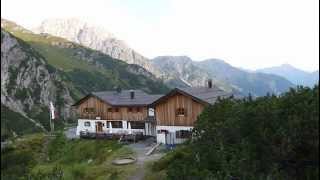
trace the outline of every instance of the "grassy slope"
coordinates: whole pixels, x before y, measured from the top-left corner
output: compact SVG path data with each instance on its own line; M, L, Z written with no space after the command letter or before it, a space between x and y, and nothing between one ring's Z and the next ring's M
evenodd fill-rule
M153 80L145 76L129 72L128 67L135 69L135 65L129 65L120 60L116 60L108 56L98 52L70 42L61 38L48 35L40 35L31 33L12 23L8 23L4 28L5 29L17 37L20 38L28 43L42 55L46 58L47 62L54 67L62 71L66 78L70 83L70 88L73 88L74 97L78 98L91 91L111 90L116 86L120 86L125 89L130 89L135 88L142 89L150 93L164 93L169 90L162 82ZM78 53L82 53L82 58L79 57Z
M88 180L93 179L125 179L130 174L134 173L136 168L134 165L116 166L112 165L111 161L116 158L129 155L132 155L132 151L129 149L120 145L115 141L93 140L66 140L64 136L60 135L54 139L50 140L42 134L36 134L34 135L25 136L22 140L14 142L12 146L7 148L2 152L1 165L1 179L12 179L30 176L34 178L46 179L51 174L57 175L59 171L63 171L63 179L84 179Z
M30 121L18 113L10 110L10 109L5 106L1 105L1 141L3 140L14 136L14 134L19 135L26 134L24 133L38 132L43 131L39 128L38 128L31 123L30 122ZM10 123L13 121L14 121L14 123Z
M28 44L22 40L17 38L19 48L27 55L25 57L17 68L9 67L9 82L7 86L9 96L13 96L15 99L24 100L28 97L32 97L34 104L30 111L27 107L25 111L27 116L32 119L41 124L45 129L49 130L49 114L48 109L46 105L40 104L40 87L38 83L36 86L31 86L27 88L21 88L17 87L16 83L16 79L19 73L24 73L22 72L27 66L29 60L35 61L35 66L37 66L44 64L39 60L44 58ZM26 134L37 132L43 132L42 130L35 126L35 124L20 114L11 110L6 106L1 104L1 126L2 124L1 133L1 140L4 141L9 138L21 135ZM56 104L58 107L58 103L64 101L61 101L61 91L57 92ZM55 128L58 129L63 126L63 121L57 121ZM44 65L48 68L49 72L55 70L51 65L45 64ZM56 86L62 86L60 82L54 81ZM15 93L11 93L13 89L17 89ZM3 30L1 30L1 37L3 37Z

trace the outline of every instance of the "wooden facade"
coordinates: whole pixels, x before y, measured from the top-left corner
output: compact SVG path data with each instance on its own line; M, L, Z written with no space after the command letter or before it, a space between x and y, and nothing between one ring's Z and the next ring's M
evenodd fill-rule
M134 107L136 106L120 107L114 107L103 101L94 96L90 96L84 100L79 104L76 107L77 114L79 119L91 119L95 120L97 116L101 118L101 120L120 120L137 121L141 121L145 120L148 116L148 108L145 106L140 106Z
M196 121L198 116L203 110L205 105L198 102L193 99L189 96L183 94L177 93L160 102L155 105L155 114L158 126L194 126L194 122ZM183 116L181 112L183 108L184 114Z

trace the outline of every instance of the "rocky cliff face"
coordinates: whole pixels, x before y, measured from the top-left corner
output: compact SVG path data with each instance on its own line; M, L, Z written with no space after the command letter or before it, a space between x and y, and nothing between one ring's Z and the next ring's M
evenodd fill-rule
M165 82L170 85L179 87L183 87L187 86L192 87L197 87L206 86L208 79L211 79L215 85L228 92L232 90L231 86L218 79L214 76L212 76L204 69L198 66L193 60L186 56L160 56L153 59L152 62L153 64L161 69L162 73L166 75L164 79ZM181 83L177 85L180 79Z
M56 36L64 38L71 41L93 49L104 53L116 59L122 60L129 64L134 64L139 65L143 67L158 77L160 77L160 71L151 64L149 60L138 53L126 45L124 41L117 39L114 35L103 28L99 27L78 19L72 18L68 19L52 19L43 21L41 25L33 30L34 32L39 33L47 33Z
M203 71L199 68L195 66L193 62L189 57L183 56L161 56L154 58L152 61L153 65L158 67L162 70L163 74L166 74L166 78L163 80L168 81L172 79L178 79L185 83L188 86L196 87L197 86L203 86L209 77L207 73Z
M46 63L43 57L27 44L21 40L16 38L9 33L1 29L1 104L16 112L18 112L26 117L30 120L38 119L34 122L39 124L39 118L34 118L36 117L45 111L48 111L49 102L52 101L57 107L60 116L64 118L68 118L72 115L70 109L71 105L73 101L68 90L65 87L64 83L60 78L56 71Z
M126 62L115 59L104 53L70 41L63 38L47 34L36 34L25 29L14 22L2 19L1 23L1 27L15 36L21 39L41 54L50 65L59 70L61 77L67 84L73 98L78 99L84 95L92 91L113 90L114 88L119 86L126 89L138 88L150 93L161 93L165 92L169 89L163 84L161 80L144 68L135 64L127 64Z

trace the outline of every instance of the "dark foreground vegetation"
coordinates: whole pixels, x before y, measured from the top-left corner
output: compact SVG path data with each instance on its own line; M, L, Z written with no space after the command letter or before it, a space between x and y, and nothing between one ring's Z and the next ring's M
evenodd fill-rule
M221 100L213 106L207 108L200 116L194 130L195 138L191 141L168 154L159 161L154 163L152 167L154 174L152 179L158 179L155 174L163 175L165 171L166 179L237 179L241 180L260 179L319 179L319 89L318 85L312 89L303 87L292 89L279 97L271 95L254 99L250 97L240 100L232 98Z
M135 165L127 165L119 167L112 165L111 161L116 158L124 156L132 155L132 151L113 140L85 140L81 139L71 140L66 139L63 134L59 134L55 137L50 137L43 134L32 134L17 139L9 146L1 150L1 179L6 180L89 180L94 180L98 179L109 180L124 180L135 171Z

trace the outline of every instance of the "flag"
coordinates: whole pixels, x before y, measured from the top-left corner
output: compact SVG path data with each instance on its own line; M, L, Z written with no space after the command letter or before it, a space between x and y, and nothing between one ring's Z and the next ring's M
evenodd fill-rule
M55 117L55 109L52 102L50 100L50 113L51 119L55 119L56 115Z

